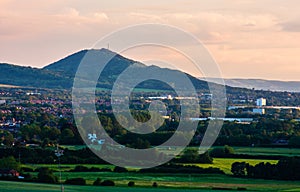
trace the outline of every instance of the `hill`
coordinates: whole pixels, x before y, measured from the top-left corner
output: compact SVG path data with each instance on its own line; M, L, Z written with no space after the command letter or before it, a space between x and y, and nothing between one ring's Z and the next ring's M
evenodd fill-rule
M254 88L258 90L263 90L280 91L299 92L300 92L300 82L296 81L283 81L273 80L253 79L226 79L224 80L226 84L226 85L234 87L242 87L251 89Z
M86 53L89 51L89 54L93 54L97 56L94 57L100 58L113 57L107 64L104 68L102 72L98 81L98 87L110 89L113 85L119 75L126 69L136 63L135 68L138 74L142 74L146 72L160 76L177 77L179 71L170 69L162 68L155 66L147 66L137 61L132 60L124 57L111 51L106 49L102 49L98 50L94 49L95 50L83 50L66 57L58 61L43 68L43 70L52 72L61 75L65 76L72 79L74 78L79 65ZM160 82L156 80L147 80L139 85L138 88L156 89L167 90L172 89L168 85ZM198 79L186 74L191 81L197 89L208 90L207 82ZM127 79L133 79L137 76L130 74L130 76L127 76ZM127 82L125 81L122 86L126 86Z
M14 65L5 63L0 64L0 84L24 87L47 88L58 88L69 89L72 87L74 78L79 65L81 61L87 52L97 55L97 58L113 56L102 72L97 87L110 89L119 75L127 68L133 64L137 64L140 74L146 71L155 74L174 76L180 71L160 68L156 66L147 66L139 62L126 58L107 49L102 49L98 50L94 49L95 50L83 50L70 55L41 69ZM137 88L158 89L167 90L171 88L163 83L153 80L142 82ZM207 83L205 81L199 80L189 75L188 76L198 89L208 89ZM132 75L127 78L133 78L136 76Z
M69 87L73 84L71 84L71 79L67 77L60 74L45 70L36 68L19 66L5 63L0 63L0 74L1 72L0 80L0 84L12 85L16 86L27 87L50 88L62 88Z

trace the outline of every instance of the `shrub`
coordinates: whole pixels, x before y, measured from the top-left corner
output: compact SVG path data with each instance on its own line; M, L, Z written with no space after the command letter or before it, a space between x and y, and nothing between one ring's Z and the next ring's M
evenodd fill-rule
M224 157L225 155L225 153L224 148L216 148L212 149L209 153L212 157Z
M158 187L157 181L156 183L155 181L152 185L152 187L156 187L154 188Z
M199 158L198 163L208 164L212 164L213 162L213 158L211 157L210 156L208 152L204 152L206 153L199 155Z
M34 172L34 169L27 167L23 167L22 166L21 171L26 172Z
M72 171L73 172L89 172L89 168L88 168L84 166L79 165L75 167Z
M13 169L18 171L20 170L20 166L18 162L17 162L13 156L8 156L10 157L5 157L0 159L0 169Z
M224 148L225 154L234 154L234 149L228 145L225 145Z
M223 146L225 147L218 147L211 150L209 154L213 157L227 157L234 154L234 149L231 147L227 145Z
M178 161L178 162L185 163L206 163L210 164L214 161L213 160L210 156L208 152L202 153L204 154L199 154L199 150L197 149L186 149L183 154Z
M33 176L29 173L25 173L27 174L22 174L22 176L23 176L25 180L29 181L33 179Z
M67 179L65 182L65 184L76 185L86 185L86 180L82 178L74 178L70 179Z
M53 171L46 167L41 168L37 169L39 170L38 177L38 181L48 183L57 183L58 179L53 173Z
M115 186L115 185L114 181L110 180L104 180L101 184L101 186Z
M102 170L99 168L95 167L91 167L89 170L89 172L100 172Z
M112 172L112 170L108 168L103 168L98 171L100 172Z
M100 186L101 184L101 180L102 179L98 178L94 181L93 185L96 186Z
M135 184L136 183L132 181L131 180L128 184L129 187L133 187Z
M115 172L122 173L127 172L129 171L125 168L116 166L113 171Z

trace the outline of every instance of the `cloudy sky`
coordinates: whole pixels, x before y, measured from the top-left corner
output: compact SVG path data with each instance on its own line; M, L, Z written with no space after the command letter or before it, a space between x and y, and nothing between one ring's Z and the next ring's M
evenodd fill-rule
M184 30L192 34L204 43L217 63L224 78L255 78L289 80L300 80L300 13L299 8L300 4L298 0L202 0L168 0L160 1L138 0L89 0L85 1L73 0L53 0L49 1L31 0L22 1L10 0L0 0L0 61L20 65L42 67L66 56L82 49L92 48L97 41L104 36L116 30L130 25L146 23L168 24ZM144 55L144 51L129 51L124 55L139 60L147 60ZM169 57L173 53L167 50L163 55ZM153 56L156 54L152 47ZM185 63L183 58L180 63Z

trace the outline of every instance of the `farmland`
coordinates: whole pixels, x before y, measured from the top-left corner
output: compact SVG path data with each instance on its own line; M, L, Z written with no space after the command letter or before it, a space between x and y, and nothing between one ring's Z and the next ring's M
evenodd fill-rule
M235 191L240 191L236 189L246 189L250 191L261 191L276 192L274 191L293 192L300 191L300 182L284 181L275 181L257 180L233 178L225 176L213 175L206 175L195 177L196 176L187 177L183 175L170 176L156 175L131 175L121 174L116 177L112 172L111 177L121 180L116 182L117 186L115 187L89 186L80 186L64 185L65 192L78 191L84 192L87 191L91 192L96 191L108 192L109 191L124 192L128 191L139 192L162 192L181 191L190 192L199 191L203 192L210 191L226 191L230 190ZM46 191L44 192L60 191L60 186L56 185L36 183L26 183L18 182L0 181L0 191L13 192L11 191L33 192ZM130 188L125 185L126 180L128 177L136 182L136 186ZM152 188L151 185L154 180L158 182L159 186L158 188ZM87 175L94 176L89 173L82 173L77 175L73 174L68 176L82 176ZM225 189L223 190L212 190L214 189ZM107 174L105 178L109 178ZM139 180L133 180L138 178Z
M110 172L69 172L79 164L64 164L61 166L63 183L66 179L75 178L82 178L86 180L87 186L77 186L65 185L65 191L98 191L99 188L103 191L108 191L112 189L111 187L92 187L93 182L98 178L102 180L111 180L115 182L116 186L113 191L131 191L135 192L144 191L176 191L196 191L215 191L211 189L222 189L238 191L237 189L243 189L259 191L300 191L300 182L296 181L279 181L231 177L231 165L235 162L245 162L253 166L262 162L274 164L278 163L278 160L251 159L233 158L214 158L213 164L201 164L197 163L185 164L183 165L192 165L204 168L212 167L221 169L227 175L209 174L193 174L179 173L175 174L157 173L138 173L136 169L128 168L129 172L122 173ZM257 154L279 155L283 156L298 155L299 151L294 149L284 148L261 148L239 147L234 148L236 154L247 154L255 156ZM48 167L53 170L55 175L59 176L58 164L24 164L21 166L33 169L41 167ZM29 191L39 191L43 190L42 184L22 183L26 190L27 186ZM88 168L107 168L113 170L114 166L112 165L94 164L80 164ZM55 185L49 185L49 191L59 191L59 186ZM84 146L64 146L65 148L74 149L82 149ZM0 182L0 191L7 185L9 185L9 182ZM132 180L135 184L135 188L130 188L126 185ZM159 188L151 188L154 182L158 183ZM31 176L37 177L37 172L30 172ZM11 191L19 191L16 189L12 188ZM164 151L168 149L160 149ZM17 185L12 187L17 187Z
M255 165L262 162L268 162L272 164L275 164L279 161L277 160L267 160L247 159L240 159L220 158L214 158L214 160L213 164L184 164L187 165L195 165L199 167L206 168L211 167L215 168L219 168L227 174L231 174L231 167L232 163L237 162L246 162L250 164L251 165ZM58 169L58 165L56 164L31 164L29 165L23 165L24 167L28 167L34 169L38 168L39 167L48 167L52 169L57 171ZM93 167L102 168L106 168L113 169L114 166L110 165L104 165L84 164L80 164L82 165L89 168ZM68 171L76 167L76 165L74 164L66 164L62 165L62 170L64 171Z

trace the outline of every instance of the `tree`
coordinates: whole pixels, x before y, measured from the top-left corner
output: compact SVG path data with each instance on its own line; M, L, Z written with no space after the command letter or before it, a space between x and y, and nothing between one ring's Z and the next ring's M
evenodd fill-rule
M40 135L41 131L40 127L39 126L35 124L30 124L32 125L26 125L21 128L21 134L23 138L27 140L32 139Z
M199 153L198 149L186 149L180 159L181 162L188 163L212 163L213 161L214 160L210 157L208 152L202 153L204 154L199 154Z
M100 186L101 184L101 179L99 178L97 178L93 183L94 186Z
M115 182L111 180L104 180L101 184L101 186L115 186Z
M124 172L128 172L128 170L126 168L122 167L116 166L113 171L113 172L124 173Z
M131 181L129 181L128 184L129 187L133 187L135 184L135 182Z
M199 158L198 163L210 164L213 163L213 158L211 157L210 156L208 152L206 150L206 152L200 155L199 154Z
M72 130L68 129L64 129L61 134L61 143L64 144L73 144L74 136L74 134Z
M3 144L10 147L12 146L14 142L14 138L12 134L10 132L6 132L4 136Z
M228 145L226 145L225 144L224 149L225 154L234 154L234 149Z
M217 147L213 148L210 152L210 155L213 157L228 157L228 155L233 154L234 154L234 149L231 147L227 145L223 146L225 147Z
M199 158L199 153L197 149L189 149L185 150L183 154L180 159L181 159L182 162L189 163L193 163L198 162Z
M86 180L82 178L70 178L72 179L67 179L65 182L65 184L76 185L86 185Z
M137 138L136 140L132 145L133 148L140 149L146 149L151 147L151 146L148 140L144 140L140 138Z
M235 162L232 164L231 171L235 177L236 176L242 177L246 175L246 169L248 165L246 164L248 163L242 162Z
M53 171L46 167L41 167L43 168L39 168L38 179L40 182L51 183L57 183L58 181L57 175L56 177L53 173Z
M289 142L289 146L294 147L300 147L300 136L294 136L290 138Z
M18 171L20 170L20 166L18 162L17 162L13 156L9 156L11 157L5 157L1 159L0 160L0 169L13 169Z
M46 126L42 127L40 136L42 140L46 138L49 138L51 140L56 140L58 139L60 134L61 134L59 129L58 129L54 127L53 127Z

